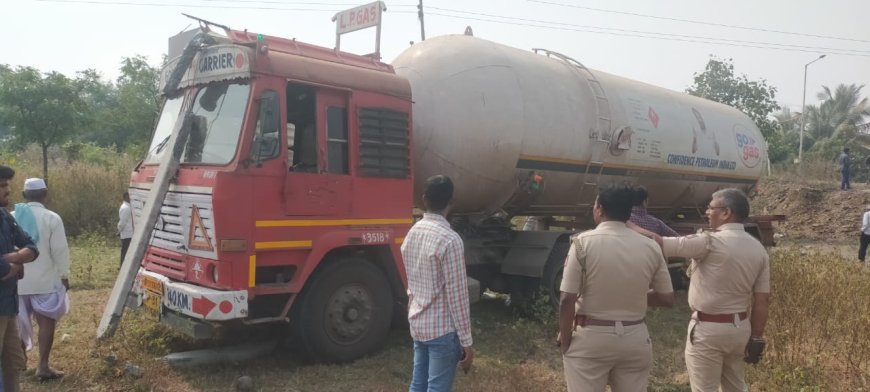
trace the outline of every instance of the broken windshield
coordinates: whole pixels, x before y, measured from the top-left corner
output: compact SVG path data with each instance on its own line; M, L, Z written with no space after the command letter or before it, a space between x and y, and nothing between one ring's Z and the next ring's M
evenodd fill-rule
M183 102L183 96L178 96L174 98L166 100L163 106L154 134L151 144L148 151L148 155L145 160L144 164L155 164L159 163L159 158L162 154L163 149L167 142L176 125Z
M227 164L235 157L250 90L247 84L228 84L222 83L209 85L199 89L191 110L192 117L190 133L180 163L199 164ZM181 97L168 100L162 110L145 164L157 164L165 151L164 147L176 125L182 104Z

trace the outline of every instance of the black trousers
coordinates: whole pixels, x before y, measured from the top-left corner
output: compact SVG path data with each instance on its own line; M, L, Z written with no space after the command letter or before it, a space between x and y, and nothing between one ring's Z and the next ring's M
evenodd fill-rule
M125 239L121 239L121 248L120 261L119 265L122 265L129 247L132 238L129 238Z
M860 243L858 257L859 261L864 262L868 246L870 243L870 235L865 234L862 232L860 236Z

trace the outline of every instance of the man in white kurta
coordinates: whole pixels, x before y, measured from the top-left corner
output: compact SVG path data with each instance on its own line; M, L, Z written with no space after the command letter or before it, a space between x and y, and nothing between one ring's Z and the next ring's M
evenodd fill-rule
M16 205L15 217L21 227L30 234L40 251L39 257L31 263L24 265L24 276L18 283L19 304L18 325L23 346L28 352L32 347L33 328L31 319L35 317L39 330L39 361L35 375L40 380L55 379L63 376L63 372L52 369L49 365L49 358L54 338L57 321L69 311L69 299L67 294L70 265L70 254L63 223L59 215L45 208L44 203L49 192L43 179L32 178L25 181L24 197L27 202Z
M133 213L130 201L129 193L126 190L122 195L123 201L119 209L119 220L117 226L118 233L120 238L121 246L120 261L120 265L122 265L130 245L134 229L133 222Z

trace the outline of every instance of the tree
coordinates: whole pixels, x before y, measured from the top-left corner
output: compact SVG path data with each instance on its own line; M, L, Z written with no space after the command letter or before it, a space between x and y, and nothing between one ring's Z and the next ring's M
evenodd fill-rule
M832 92L829 87L823 85L823 90L816 95L823 102L818 106L809 106L807 112L808 126L806 130L817 139L832 138L837 138L845 133L851 133L864 116L870 116L870 106L868 106L867 98L861 98L861 91L864 86L853 84L849 85L841 84Z
M772 162L780 162L787 161L796 154L799 147L799 131L800 116L790 111L789 107L784 107L774 115L776 129L766 138L768 143L768 156Z
M110 81L104 81L101 74L93 68L77 72L77 78L81 86L81 96L85 103L90 109L90 125L79 134L79 140L85 141L106 147L116 144L116 136L118 130L115 124L117 122L116 115L118 104L118 93L116 88ZM72 144L77 144L80 142L75 140Z
M82 92L83 98L92 111L92 126L83 132L81 141L105 147L113 147L120 151L145 144L150 135L152 125L158 109L158 95L157 86L159 75L159 69L150 66L142 55L122 59L120 70L121 72L115 83L103 80L101 75L94 70L79 71L78 78L83 85Z
M864 117L870 117L870 105L867 98L861 98L861 91L864 85L849 84L839 84L833 92L829 87L825 86L816 96L823 101L819 106L808 106L806 110L807 121L806 134L810 135L812 150L824 158L828 158L845 146L860 147L866 150L870 140L870 136L858 133L857 125L862 123Z
M767 80L750 81L746 75L736 76L731 59L720 59L712 55L703 72L694 74L694 85L686 90L689 94L718 102L734 107L743 112L753 120L761 131L765 138L769 138L777 129L776 122L770 118L771 114L780 108L775 99L776 88L767 84Z
M0 121L10 127L14 137L13 142L20 146L35 142L41 147L43 160L43 177L48 181L48 148L70 139L88 120L87 106L80 96L81 84L57 72L42 74L33 67L19 67L14 70L0 72Z
M12 136L11 134L12 130L10 126L2 122L2 113L4 107L0 106L0 146L5 147L8 143ZM8 66L4 64L0 64L0 81L2 81L5 75L12 71Z
M134 144L144 145L150 136L154 120L159 108L158 84L159 80L159 69L148 64L144 56L137 56L122 59L121 74L116 81L118 92L118 106L116 114L118 134L117 144L119 147Z

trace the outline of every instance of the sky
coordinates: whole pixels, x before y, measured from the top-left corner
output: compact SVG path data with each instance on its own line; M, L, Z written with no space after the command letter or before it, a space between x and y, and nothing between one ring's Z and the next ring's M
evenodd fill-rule
M522 49L547 48L573 57L588 67L681 92L692 84L693 74L702 71L710 55L733 60L735 71L753 80L764 79L778 90L776 100L782 105L800 112L805 65L825 53L826 57L807 67L807 105L817 103L816 93L824 86L834 87L841 83L870 85L870 1L848 0L734 0L727 2L688 0L631 0L609 1L577 0L424 0L426 36L460 34L470 25L475 36ZM121 58L144 54L152 65L160 65L169 37L197 25L180 13L186 13L237 29L290 38L327 47L335 45L335 26L331 19L335 13L367 2L348 0L115 0L6 0L0 9L0 64L31 66L44 71L58 71L73 77L76 71L94 68L110 81L117 77ZM386 1L381 43L382 58L389 63L421 35L416 10L417 0ZM374 46L374 29L370 29L342 36L342 49L354 53L372 53Z

